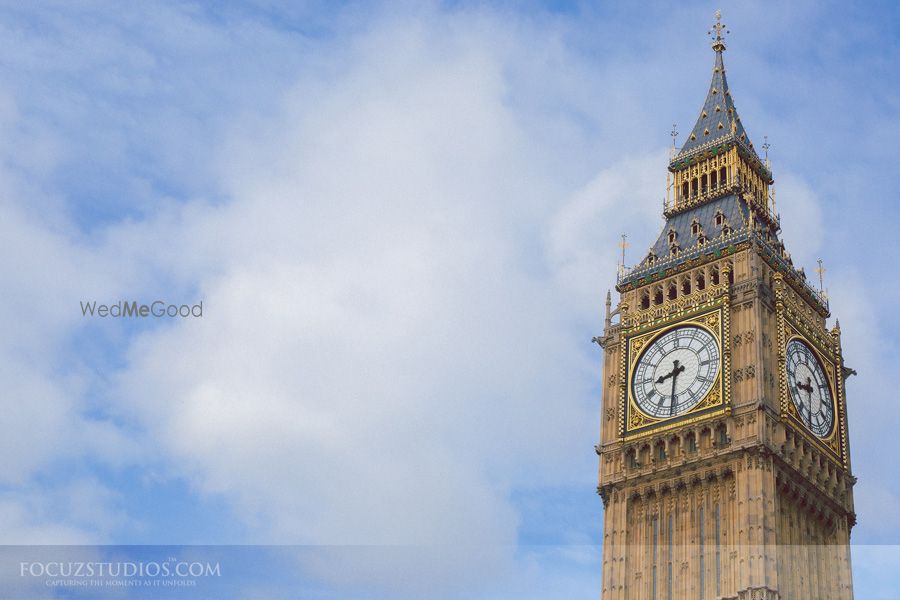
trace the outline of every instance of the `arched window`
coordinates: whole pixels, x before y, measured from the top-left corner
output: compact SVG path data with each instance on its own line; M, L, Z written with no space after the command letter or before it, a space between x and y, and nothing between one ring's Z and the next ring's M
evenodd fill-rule
M715 222L716 226L720 226L721 227L725 222L725 217L721 210L720 210L716 212L715 217Z
M668 449L668 455L676 458L679 454L679 448L681 445L681 441L678 436L674 436L669 440Z
M704 450L710 448L711 437L711 433L710 428L706 427L701 430L699 444L700 449Z
M695 280L698 291L701 291L705 289L705 278L704 273L701 271L696 274Z
M668 289L667 296L669 300L675 300L677 296L677 287L675 283L674 282L669 285Z
M653 300L655 305L658 305L663 303L663 292L661 287L658 287L654 295L654 299Z
M650 297L649 292L645 291L641 295L640 303L641 309L646 309L650 307Z
M725 168L724 166L720 168L719 173L719 177L721 184L721 185L725 185L726 181L727 181L726 174L726 166Z
M691 281L690 277L685 277L681 283L681 292L684 296L690 294L692 290Z
M655 457L657 461L661 462L666 460L666 451L664 442L661 441L656 444L655 450Z
M726 427L724 424L721 424L716 427L715 436L715 441L716 447L723 447L728 445L730 441L728 437Z
M710 174L710 186L713 191L717 188L717 173L714 169Z
M717 285L720 283L719 278L719 271L717 267L714 267L711 271L710 276L712 284L713 285Z
M639 465L643 465L648 464L650 456L650 449L649 445L645 444L641 449L639 455L638 461Z
M708 177L705 173L701 178L701 193L705 194L708 190Z
M697 178L693 178L691 182L691 196L695 198L698 194L698 182Z
M691 227L691 231L692 235L697 235L700 233L701 229L699 221L695 218L692 222Z
M688 453L696 453L698 449L696 436L694 432L688 432L686 439L686 445Z
M639 464L637 460L636 453L635 449L632 448L627 451L625 457L626 466L631 469L638 468Z
M682 185L682 189L681 198L684 199L688 198L689 192L689 185L687 181L684 181Z

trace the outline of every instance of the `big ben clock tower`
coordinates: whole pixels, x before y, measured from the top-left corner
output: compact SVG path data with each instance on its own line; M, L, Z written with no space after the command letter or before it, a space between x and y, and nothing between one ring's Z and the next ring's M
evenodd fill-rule
M695 126L668 166L675 193L664 212L666 222L658 239L638 265L618 276L619 305L614 311L608 298L605 332L595 340L604 348L599 487L604 506L602 596L603 600L803 600L852 599L849 535L854 520L844 381L852 370L844 366L839 325L828 328L829 305L824 294L810 285L803 270L794 265L782 239L768 162L760 159L735 108L723 65L724 31L718 15L713 35L714 62L709 90Z

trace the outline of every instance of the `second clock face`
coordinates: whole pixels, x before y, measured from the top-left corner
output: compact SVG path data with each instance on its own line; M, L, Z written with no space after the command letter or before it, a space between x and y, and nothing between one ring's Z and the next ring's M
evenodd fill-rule
M659 337L644 350L634 370L632 378L632 391L638 407L646 414L658 418L667 418L684 414L703 399L715 383L719 368L719 348L716 339L703 328L687 325L672 330Z
M827 437L831 433L834 420L834 409L829 384L822 365L809 346L799 339L792 339L786 346L786 365L789 391L792 400L807 428L818 437Z

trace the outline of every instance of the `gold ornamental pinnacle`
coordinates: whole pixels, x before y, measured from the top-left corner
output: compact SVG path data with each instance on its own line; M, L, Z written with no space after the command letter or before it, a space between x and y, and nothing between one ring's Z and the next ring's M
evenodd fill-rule
M716 10L715 15L716 22L708 32L709 35L713 37L712 48L716 51L719 52L726 48L722 33L729 34L730 32L721 21L721 10ZM715 31L715 35L713 36L713 31Z

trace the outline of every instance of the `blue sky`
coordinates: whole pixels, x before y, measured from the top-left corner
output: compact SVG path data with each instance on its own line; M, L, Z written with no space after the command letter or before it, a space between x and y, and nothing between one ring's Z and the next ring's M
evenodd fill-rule
M857 596L893 598L900 559L900 482L891 444L899 426L891 377L897 348L896 277L900 137L900 10L893 3L608 3L260 3L57 3L0 5L0 327L0 451L0 530L5 544L260 545L258 558L280 543L304 549L288 559L312 597L419 597L424 591L449 597L597 597L602 506L595 493L600 351L588 342L602 327L604 294L614 284L618 237L628 232L632 264L659 234L670 127L689 132L706 93L713 57L706 35L717 7L731 30L725 61L736 106L757 148L768 135L784 238L797 264L811 271L823 257L832 310L841 321L846 362L860 373L848 386L858 525L853 532ZM202 319L133 321L82 318L78 302L122 300L204 303ZM245 568L228 583L259 585Z

